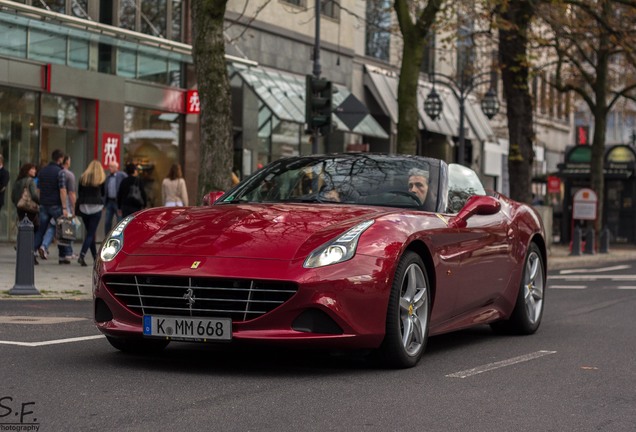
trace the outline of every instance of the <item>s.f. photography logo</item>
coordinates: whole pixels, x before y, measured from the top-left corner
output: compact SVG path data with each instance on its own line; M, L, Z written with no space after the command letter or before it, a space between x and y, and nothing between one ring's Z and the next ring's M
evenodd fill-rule
M7 431L18 432L39 431L40 424L35 416L35 402L18 400L10 396L0 397L0 432Z

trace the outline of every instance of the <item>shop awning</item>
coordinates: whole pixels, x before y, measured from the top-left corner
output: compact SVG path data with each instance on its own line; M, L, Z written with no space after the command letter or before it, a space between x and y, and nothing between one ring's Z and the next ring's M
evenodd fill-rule
M260 66L252 66L235 63L230 63L230 74L240 76L244 83L250 87L279 120L305 124L305 76L276 70ZM337 130L350 133L380 138L390 137L371 115L365 105L360 101L344 86L333 84L337 90L333 95L334 114L332 114L332 121Z
M420 80L418 84L418 100L417 104L419 116L419 129L424 129L448 136L458 136L459 128L459 101L450 89L441 84L436 84L436 89L443 103L441 116L434 121L424 112L424 102L432 88L432 83ZM364 82L378 103L395 124L398 120L397 93L398 83L398 75L391 71L365 64L365 73ZM493 133L488 121L474 98L468 98L465 105L466 113L465 125L467 139L477 139L481 141L487 140Z

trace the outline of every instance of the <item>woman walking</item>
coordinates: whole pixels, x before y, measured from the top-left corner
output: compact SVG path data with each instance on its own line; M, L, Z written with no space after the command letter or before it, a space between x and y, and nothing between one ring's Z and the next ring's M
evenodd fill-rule
M181 167L177 164L173 164L171 167L167 177L162 181L162 191L163 205L171 207L178 206L188 206L188 196L185 181L183 178Z
M78 262L81 266L87 266L85 259L86 252L90 249L94 261L97 255L97 250L95 240L96 231L100 222L103 206L103 187L106 177L101 164L98 160L92 160L82 174L79 182L78 195L76 203L77 208L76 212L82 218L86 231L86 235L79 255Z

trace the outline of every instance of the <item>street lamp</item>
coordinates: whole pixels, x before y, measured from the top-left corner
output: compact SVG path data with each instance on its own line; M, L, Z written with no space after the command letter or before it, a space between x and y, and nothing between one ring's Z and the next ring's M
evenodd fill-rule
M460 164L465 165L465 133L464 129L465 119L465 102L469 94L478 86L487 82L491 82L491 86L494 81L492 72L487 72L491 77L488 81L484 80L476 82L470 79L468 85L463 78L460 83L450 77L439 73L433 73L433 77L436 75L441 77L446 81L445 83L451 90L459 102L459 144L458 159ZM441 114L442 110L442 101L435 89L435 80L433 79L433 86L424 103L424 112L433 120L437 120ZM499 112L499 102L492 86L481 101L481 109L490 120ZM481 74L476 77L478 77L487 74Z

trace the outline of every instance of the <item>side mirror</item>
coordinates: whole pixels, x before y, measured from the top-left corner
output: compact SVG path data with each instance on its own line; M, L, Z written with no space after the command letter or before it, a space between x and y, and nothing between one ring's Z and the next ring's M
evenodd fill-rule
M225 192L221 191L212 191L204 195L203 200L203 205L206 206L212 205L215 202L222 196L223 196Z
M467 225L467 220L474 215L490 215L499 212L501 208L500 202L495 198L491 196L474 195L468 198L468 200L456 216L449 222L449 227L454 228L465 228Z

